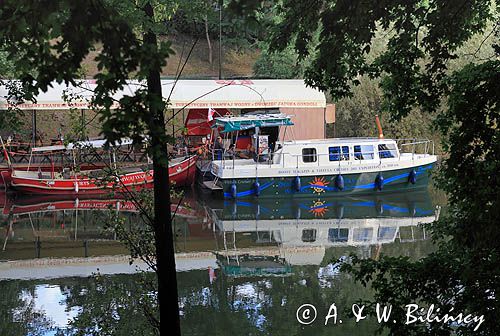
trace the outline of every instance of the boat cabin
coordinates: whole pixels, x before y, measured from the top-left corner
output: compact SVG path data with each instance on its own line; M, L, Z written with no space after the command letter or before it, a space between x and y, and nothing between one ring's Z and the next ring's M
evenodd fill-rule
M348 139L339 138L335 139L327 139L304 141L294 141L278 142L276 151L272 153L271 160L273 164L279 164L289 167L306 167L312 165L320 166L327 165L331 165L335 163L359 161L367 162L371 161L374 162L389 159L398 160L400 154L395 140L371 138L356 138Z
M228 165L227 161L231 161L231 166L255 165L256 163L268 165L278 165L282 167L291 167L328 166L350 162L373 162L399 160L400 154L396 141L391 139L365 138L344 138L286 141L278 140L279 128L293 125L290 116L282 114L256 114L236 117L228 116L216 118L213 127L219 130L221 144L213 148L212 159L214 164L224 166L218 168L224 168ZM250 139L247 149L240 145L240 134L244 134L244 138L248 138L248 131L251 131Z

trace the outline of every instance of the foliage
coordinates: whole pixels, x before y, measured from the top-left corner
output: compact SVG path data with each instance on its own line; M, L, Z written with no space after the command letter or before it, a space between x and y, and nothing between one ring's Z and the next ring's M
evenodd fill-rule
M439 128L449 139L448 145L449 157L445 162L439 180L440 184L449 194L449 215L433 225L434 238L439 242L439 250L412 264L405 258L384 257L378 262L354 258L353 265L346 265L345 269L354 273L357 279L366 284L371 281L371 285L377 292L375 301L392 304L395 308L396 319L404 320L403 306L409 302L421 302L428 305L437 303L443 312L447 312L453 308L455 312L471 313L484 316L484 321L477 334L496 335L498 330L497 318L500 306L495 294L500 290L500 274L497 266L500 255L498 221L500 217L498 192L500 184L496 174L500 168L500 148L498 126L500 115L500 85L500 61L488 61L483 64L466 66L450 78L451 91L448 100L448 109L439 119ZM388 323L393 334L437 335L450 333L452 329L450 325L432 322L428 328L424 325L401 326ZM474 334L474 325L460 325L456 331L460 334ZM470 114L471 108L478 113Z
M116 276L112 277L96 274L83 284L77 283L65 288L66 294L66 303L68 307L78 307L80 311L77 317L69 322L69 331L63 334L75 336L126 335L156 335L151 328L149 317L158 312L154 310L156 304L155 279L149 274L142 273L133 277L127 276Z
M483 31L489 21L494 19L494 7L489 0L465 1L458 5L453 2L439 0L431 1L388 1L375 3L352 1L342 1L330 2L325 0L312 2L285 0L279 7L280 21L272 32L271 47L275 50L285 50L289 44L290 36L294 37L294 46L298 53L300 60L311 55L310 43L314 41L314 33L320 29L320 34L313 58L305 73L307 83L329 92L335 100L352 94L351 85L359 85L359 77L365 75L372 77L382 77L381 86L384 90L385 107L393 113L395 117L404 117L417 104L426 110L436 109L439 105L439 98L446 90L446 82L447 62L456 58L456 51L472 36ZM389 38L385 51L373 57L369 56L378 29L384 30Z
M291 47L279 52L271 52L266 44L264 44L259 57L253 67L254 76L261 78L283 79L298 78L302 78L302 67L298 62L296 54Z
M343 266L365 285L370 285L376 290L374 302L393 304L396 319L403 320L403 306L409 303L417 302L424 306L435 304L445 313L452 308L457 312L484 315L485 320L477 333L487 335L498 335L497 317L499 309L497 297L500 287L500 275L496 266L500 261L498 221L500 217L498 191L500 186L497 176L500 154L498 125L499 111L499 45L498 4L490 1L463 1L459 3L439 0L366 2L350 1L284 1L279 8L280 19L273 32L271 48L278 51L287 49L290 35L300 60L311 55L311 44L315 45L312 61L305 71L306 83L330 92L334 100L351 96L357 85L366 93L356 96L354 101L342 101L353 115L351 126L358 117L361 121L367 110L379 107L390 112L391 119L411 118L408 124L418 126L419 118L426 119L421 123L429 125L434 117L448 156L443 162L438 180L440 185L449 195L449 213L431 227L438 250L415 263L403 257L383 257L379 260L362 260L353 256L352 264ZM453 325L435 322L409 325L390 322L383 325L394 335L424 335L473 334L474 324ZM473 36L480 36L477 49L457 60ZM385 49L373 51L376 36L381 32L389 38ZM478 52L485 43L493 53L485 58L479 57ZM319 42L313 43L313 33L320 28ZM363 89L360 85L365 77L380 80L365 82ZM376 86L380 87L383 100L370 89L378 90Z
M0 307L0 334L5 335L20 336L41 334L50 324L50 322L43 313L36 309L34 299L32 295L26 295L33 293L35 289L34 286L27 287L22 285L16 281L0 281L0 288L2 295L2 304Z
M14 72L15 70L12 62L9 58L7 53L1 50L0 51L0 77L1 79L12 78L14 77Z
M167 313L171 314L175 322L178 313L173 244L172 240L168 170L168 158L165 151L168 141L165 126L164 110L168 102L163 101L160 80L160 70L166 64L166 60L172 52L169 41L158 41L156 36L164 31L164 26L159 20L170 17L174 3L153 1L126 1L103 0L90 2L60 1L54 2L4 1L0 13L0 40L19 75L19 89L13 97L17 102L32 101L39 91L45 91L54 82L70 84L79 88L81 82L75 79L81 74L83 61L98 43L102 47L94 60L100 73L95 75L96 85L90 102L99 112L99 119L102 125L102 134L111 143L119 142L122 137L131 137L136 143L149 142L148 151L153 160L154 180L154 216L149 218L154 234L155 259L158 290L158 305L163 322L160 330L167 330ZM130 95L115 99L112 95L125 87L131 75L142 81L140 88ZM180 334L178 319L177 324L169 325L169 330ZM23 53L23 58L15 58L18 53Z
M265 33L265 27L262 23L270 20L270 12L271 6L264 4L260 6L260 12L258 16L249 18L239 13L229 6L227 1L209 0L198 0L194 1L184 0L176 1L177 6L172 17L164 23L169 28L169 33L181 33L193 36L205 35L203 26L206 19L210 38L219 38L219 28L221 28L223 44L226 47L234 47L238 50L245 49L255 45L258 41L262 40ZM219 10L221 2L222 4L222 20L220 23Z

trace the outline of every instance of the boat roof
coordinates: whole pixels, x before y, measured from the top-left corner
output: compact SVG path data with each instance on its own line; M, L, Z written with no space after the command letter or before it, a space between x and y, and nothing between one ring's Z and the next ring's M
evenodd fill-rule
M285 141L284 144L292 145L296 144L297 145L303 145L324 144L331 144L335 143L336 144L369 143L380 143L395 142L395 139L386 139L388 138L381 139L373 137L353 137L351 138L333 138L321 139L299 140L293 140Z
M98 148L103 148L107 144L107 140L103 139L99 139L95 140L81 141L78 142L70 143L66 145L57 145L36 147L32 148L32 152L36 153L37 152L48 152L55 151L70 150L76 148L83 148L87 147ZM133 143L132 139L128 138L123 138L111 145L115 147L120 146L129 145Z
M267 108L326 108L326 98L324 93L317 89L309 86L301 79L240 79L212 80L187 80L161 79L163 97L171 109L211 108L227 108L244 109ZM4 80L0 88L0 110L7 110L13 108L24 110L64 110L69 111L75 108L94 110L91 100L98 83L94 80L74 80L73 84L69 84L53 82L48 86L46 92L40 92L34 96L36 102L27 101L23 102L12 102L8 100L9 95L9 87L20 83L15 80ZM146 85L146 81L128 80L122 89L113 94L113 98L116 103L111 108L119 108L119 100L126 96L133 96ZM74 97L69 103L66 97Z
M219 117L214 119L215 121L212 127L223 127L222 132L231 132L250 129L258 127L290 126L294 124L291 120L291 116L279 113L275 114L249 114L241 116L229 116Z

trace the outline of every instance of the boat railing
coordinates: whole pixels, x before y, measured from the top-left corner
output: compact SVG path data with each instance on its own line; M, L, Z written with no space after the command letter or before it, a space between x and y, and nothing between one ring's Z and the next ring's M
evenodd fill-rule
M412 159L414 159L416 155L435 155L435 148L434 141L428 139L404 138L402 139L397 139L395 140L400 152L401 153L408 153L412 154ZM400 156L401 159L401 154Z
M304 162L303 159L307 155L285 152L278 152L259 156L253 160L252 166L259 166L268 165L270 168L273 164L276 168L277 163L283 168L287 167L296 169L317 166L319 167L324 165L325 160L319 159L322 157L330 157L327 159L332 165L339 164L342 162L348 162L351 164L361 164L364 162L377 160L375 151L367 151L365 152L361 151L354 153L330 154L331 153L315 154L313 156L316 160L309 162ZM242 159L233 154L234 155L223 155L221 162L221 169L234 169L234 167L239 165L236 162ZM338 155L339 160L329 160L333 155ZM292 160L285 160L288 158L292 158ZM353 160L348 159L352 156ZM294 165L290 165L293 161Z
M382 163L385 159L396 158L397 153L392 157L381 157L379 152L389 153L393 150L377 150L375 145L374 150L368 151L360 151L345 153L319 153L307 155L285 152L276 152L268 154L256 156L254 159L254 166L272 165L276 166L278 163L281 167L300 168L304 168L324 165L325 160L319 158L328 157L326 161L333 165L343 162L349 162L349 164L361 164L368 161L374 161ZM400 153L399 158L400 161L403 153L412 155L412 160L416 159L419 155L434 155L435 149L434 141L426 139L395 139L396 143ZM237 155L224 152L222 156L222 169L234 169L240 159ZM308 162L302 161L304 157L310 157L312 161ZM212 152L212 160L216 159Z

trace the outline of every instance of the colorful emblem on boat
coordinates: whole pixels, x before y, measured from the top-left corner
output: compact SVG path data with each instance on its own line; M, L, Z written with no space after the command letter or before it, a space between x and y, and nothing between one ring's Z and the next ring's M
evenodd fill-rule
M312 204L310 208L309 207L309 211L312 215L313 213L315 217L323 217L329 210L327 205L325 205L326 202L319 199L317 200L312 202Z
M313 193L315 193L320 194L325 192L325 189L328 185L330 183L325 180L325 177L315 177L312 182L309 183L310 187L313 191Z

